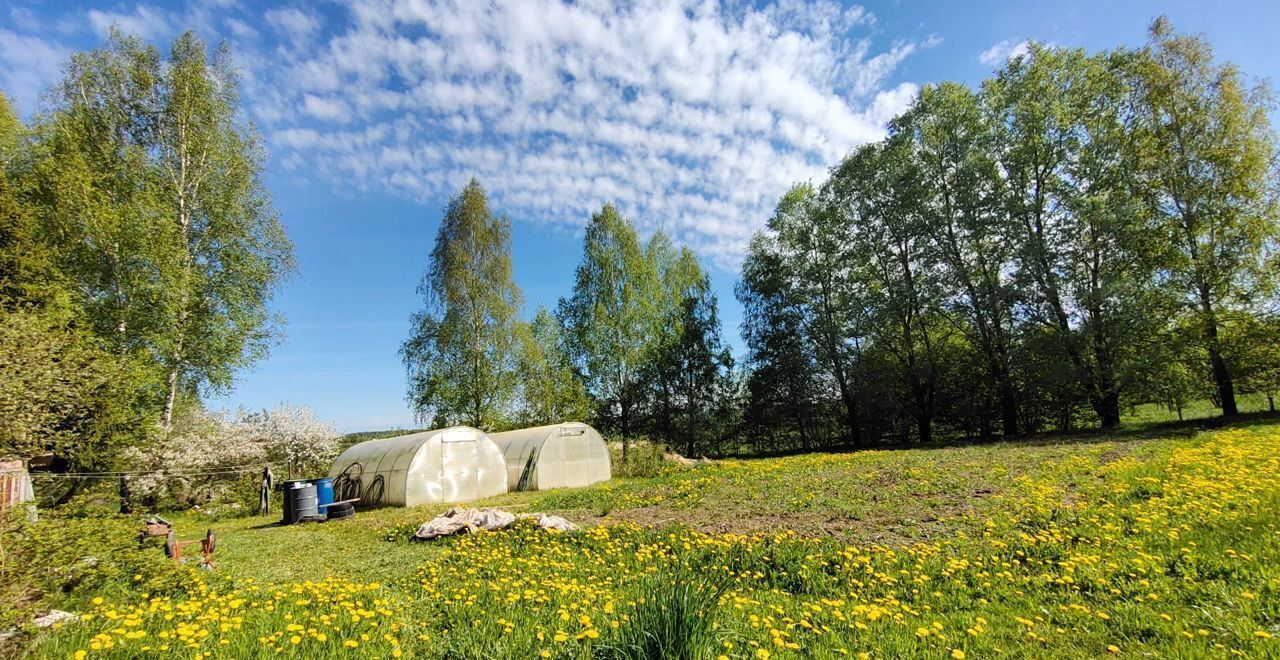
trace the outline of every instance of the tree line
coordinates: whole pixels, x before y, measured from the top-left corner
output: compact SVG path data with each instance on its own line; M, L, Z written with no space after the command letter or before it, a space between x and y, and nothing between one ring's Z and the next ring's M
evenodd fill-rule
M71 56L62 79L45 93L39 113L24 123L0 95L0 388L0 454L28 457L51 453L67 471L114 469L128 461L124 449L163 456L188 410L201 419L201 396L230 387L234 373L264 356L277 335L277 321L268 306L274 292L294 268L292 249L262 179L264 155L259 136L243 118L230 53L223 47L211 51L192 32L180 36L165 53L114 31L105 47Z
M608 203L588 221L571 295L561 299L554 312L540 306L528 322L520 319L524 298L512 279L509 219L491 212L484 188L474 178L447 206L419 290L424 298L423 308L413 316L411 336L400 349L408 372L408 399L419 420L437 427L462 423L490 431L587 419L622 438L624 456L633 437L648 436L692 454L722 443L718 434L732 428L721 420L733 413L732 357L722 338L716 299L707 274L691 249L677 247L660 231L642 244L633 225Z
M1277 220L1276 152L1266 87L1250 87L1234 65L1218 63L1204 38L1176 34L1164 18L1154 21L1145 47L1098 52L1033 45L975 89L953 83L926 86L880 141L856 148L819 184L799 183L782 197L766 227L751 241L735 293L744 308L745 363L737 371L721 336L716 299L698 259L659 232L643 245L630 223L608 204L588 222L572 293L521 322L522 296L511 279L509 221L490 212L483 189L474 179L448 206L421 289L426 301L401 352L409 372L409 400L422 420L501 428L584 418L625 439L646 435L692 455L858 446L1118 426L1125 407L1151 402L1177 410L1207 398L1226 415L1237 414L1237 392L1273 393L1280 384L1280 322L1275 315Z
M1098 52L1033 45L974 89L949 82L923 88L908 111L891 121L886 139L854 149L820 185L798 184L781 199L767 226L750 244L737 294L745 309L747 437L768 438L772 446L806 448L837 443L924 442L944 436L1007 436L1087 425L1115 428L1125 405L1154 402L1178 409L1204 397L1234 416L1239 391L1274 393L1280 325L1275 315L1277 223L1276 147L1267 112L1273 107L1266 87L1250 87L1235 66L1215 62L1210 44L1200 37L1176 34L1164 18L1154 21L1145 47Z

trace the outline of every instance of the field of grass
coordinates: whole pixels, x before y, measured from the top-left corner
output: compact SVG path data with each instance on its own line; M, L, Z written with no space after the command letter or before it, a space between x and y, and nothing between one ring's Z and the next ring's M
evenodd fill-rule
M1164 406L1150 403L1139 405L1123 411L1122 422L1126 427L1141 427L1184 421L1202 420L1219 417L1222 411L1209 400L1197 400L1185 406L1182 411L1182 420L1178 418L1177 412ZM1260 393L1237 393L1237 404L1239 412L1245 414L1266 412L1269 408L1269 403L1265 395Z
M369 510L344 523L275 527L274 516L210 522L193 513L174 517L182 537L195 538L211 525L219 535L216 572L170 568L154 549L135 553L106 579L69 590L58 604L81 618L32 640L27 652L38 657L258 656L282 653L321 657L877 657L1280 657L1280 421L1265 419L1200 433L1170 431L921 449L810 455L669 468L653 478L620 479L585 489L505 495L481 504L562 514L584 526L581 532L547 533L530 526L427 543L409 542L412 530L445 507ZM96 520L122 545L137 520ZM66 524L49 516L40 525Z

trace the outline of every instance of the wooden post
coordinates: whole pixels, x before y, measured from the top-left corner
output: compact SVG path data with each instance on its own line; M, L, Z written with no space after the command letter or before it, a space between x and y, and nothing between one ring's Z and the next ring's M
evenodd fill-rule
M130 483L131 475L123 475L120 477L119 490L119 496L120 500L119 511L122 514L130 514L133 512L132 503L132 495Z
M269 465L264 465L261 482L259 506L259 515L268 515L270 512L270 504L271 492L273 487L274 477Z

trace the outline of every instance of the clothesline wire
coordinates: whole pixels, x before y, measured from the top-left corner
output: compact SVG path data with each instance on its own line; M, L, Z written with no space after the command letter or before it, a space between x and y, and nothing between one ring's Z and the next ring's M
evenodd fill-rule
M284 464L276 461L276 463L259 463L234 467L172 472L166 471L130 471L108 472L60 473L34 472L29 473L32 478L59 478L72 479L76 478L89 479L116 479L127 476L134 477L150 476L161 477L208 476L224 474L244 473L259 470L265 465L277 468Z
M47 474L63 474L73 476L113 476L128 475L149 474L156 471L138 470L125 470L121 471L98 471L67 473L44 473ZM264 465L277 466L282 465L284 461L273 461L261 462L257 462L247 463L234 466L223 466L206 468L212 470L231 470L245 468L260 467Z

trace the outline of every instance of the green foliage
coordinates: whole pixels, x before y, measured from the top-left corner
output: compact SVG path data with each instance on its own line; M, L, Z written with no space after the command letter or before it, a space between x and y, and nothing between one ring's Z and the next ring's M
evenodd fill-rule
M517 369L517 402L512 424L516 429L570 421L591 419L591 401L565 350L563 332L558 320L544 307L540 306L531 322L518 324L516 330L519 346Z
M710 452L718 454L723 434L736 431L724 415L726 407L720 404L730 401L732 358L722 339L717 300L711 290L709 278L690 248L674 249L665 235L659 231L651 240L646 255L661 283L660 313L665 331L656 334L651 343L642 378L648 390L651 432L689 456Z
M55 248L42 233L36 217L37 208L29 198L30 174L27 170L26 130L13 114L8 102L0 95L0 269L0 455L26 457L51 453L78 467L106 467L116 448L138 438L139 427L130 407L138 385L126 362L107 352L81 322L67 283L54 267Z
M167 58L136 39L113 33L105 49L73 55L64 81L51 91L52 106L35 130L33 175L44 232L56 239L59 268L73 285L94 332L114 354L126 355L155 380L152 390L167 428L180 394L227 387L235 371L263 357L272 340L274 319L266 307L277 285L293 268L291 249L261 180L264 156L258 137L240 120L236 78L230 54L224 47L208 62L204 44L190 32L176 39Z
M891 382L898 382L897 395L903 399L907 416L915 423L919 442L932 441L939 374L939 348L949 328L942 312L941 274L929 252L923 207L924 182L913 158L909 134L898 132L885 143L860 147L835 169L824 190L830 212L846 226L858 229L849 233L847 258L854 264L852 281L865 308L864 339L883 352L886 364L892 364Z
M29 521L18 512L8 512L0 523L0 543L5 548L0 557L0 627L24 626L39 609L55 602L63 607L86 605L93 596L125 597L146 594L158 596L180 592L182 583L189 581L191 568L181 566L166 558L159 540L140 545L137 534L140 521L123 517L70 517L43 511L38 521Z
M819 190L800 183L782 197L766 231L751 241L737 294L746 312L742 329L747 348L748 443L759 449L809 448L833 443L830 429L842 427L845 444L931 440L934 435L993 436L995 419L1003 435L1120 424L1122 406L1154 401L1174 412L1205 396L1209 377L1225 416L1236 413L1234 380L1260 391L1271 387L1245 374L1273 381L1265 346L1274 344L1275 245L1280 244L1274 138L1266 115L1271 102L1263 89L1248 90L1233 65L1216 63L1204 39L1175 35L1162 18L1153 27L1150 47L1094 53L1034 44L974 91L952 83L924 87L911 108L891 123L887 139L860 147L838 164Z
M662 444L647 441L647 439L641 438L630 443L628 450L623 453L621 441L607 443L610 455L612 475L616 478L645 477L653 477L662 472L666 467L664 456L665 448Z
M441 427L461 423L490 431L501 423L515 392L519 347L515 332L522 296L511 279L510 221L491 213L483 187L473 178L460 194L450 200L438 232L428 268L418 289L425 299L425 307L412 317L413 333L400 350L409 373L409 401L419 420Z
M652 338L660 332L659 279L641 247L633 227L612 204L606 204L599 213L593 214L585 232L582 261L576 269L573 294L560 300L557 315L565 329L565 345L574 364L584 378L587 388L601 408L600 421L606 422L606 427L618 429L624 439L624 453L635 420L641 369L649 351Z
M1140 143L1142 196L1155 219L1156 239L1173 248L1162 265L1171 290L1198 322L1200 343L1208 354L1211 373L1225 414L1236 413L1233 376L1227 364L1219 332L1229 316L1256 308L1260 298L1273 294L1276 281L1274 249L1280 237L1276 175L1276 139L1268 117L1274 102L1265 86L1249 89L1235 65L1215 62L1211 45L1202 37L1176 34L1163 16L1151 24L1151 43L1137 64L1138 107L1146 130Z
M1002 188L994 151L995 141L978 94L959 84L946 83L922 89L916 104L893 126L899 134L914 141L920 176L928 181L922 211L927 242L924 246L944 277L953 283L942 303L953 313L958 326L982 357L980 366L998 402L1003 436L1018 435L1018 399L1012 371L1013 335L1018 288L1012 277L1013 242L1004 239L1011 231L1007 217L999 212ZM982 410L982 405L971 401L970 410Z
M678 568L648 576L639 587L639 591L647 595L624 624L606 639L595 652L596 657L620 660L700 660L715 656L714 613L723 588L715 585L704 577L687 570Z
M229 385L234 372L264 355L274 331L267 305L276 286L292 267L291 249L261 181L264 155L256 135L241 120L230 54L223 48L207 61L204 44L190 32L175 40L168 58L136 39L112 32L105 48L72 55L63 80L50 90L48 107L29 128L20 124L5 101L0 104L0 294L0 411L4 416L0 451L26 457L50 452L71 469L115 467L120 448L150 446L153 421L169 426L176 403Z
M1274 398L1280 390L1280 343L1276 340L1280 335L1280 319L1273 316L1246 316L1226 326L1221 337L1225 359L1241 391L1247 393L1261 393L1267 397L1270 410L1275 411ZM1203 370L1197 370L1197 383L1205 383ZM1201 385L1197 392L1203 392L1209 388Z
M745 309L741 331L747 346L744 426L752 446L762 449L768 448L767 440L776 440L783 446L797 446L806 450L821 444L821 417L819 369L815 355L806 341L804 309L792 301L790 281L782 267L782 256L773 236L760 232L753 238L742 267L742 278L735 288L735 294Z
M60 315L46 310L24 308L0 312L0 455L26 457L51 454L67 461L74 468L109 468L118 449L141 439L142 432L130 404L137 389L129 370L113 356L97 348L95 339Z
M997 150L1001 167L1010 174L1006 204L1015 228L1011 236L1017 248L1015 259L1019 275L1028 285L1028 298L1036 304L1031 317L1053 332L1104 428L1119 423L1119 402L1135 357L1128 349L1139 339L1159 332L1158 299L1147 294L1154 287L1159 244L1151 239L1145 214L1130 191L1129 179L1137 164L1132 143L1138 130L1132 112L1131 58L1125 53L1089 55L1082 51L1034 47L1031 57L1014 60L983 88L996 119Z
M406 429L397 428L388 430L372 431L364 431L346 434L340 439L338 447L339 452L343 451L353 445L370 440L389 438L428 430L430 429Z

